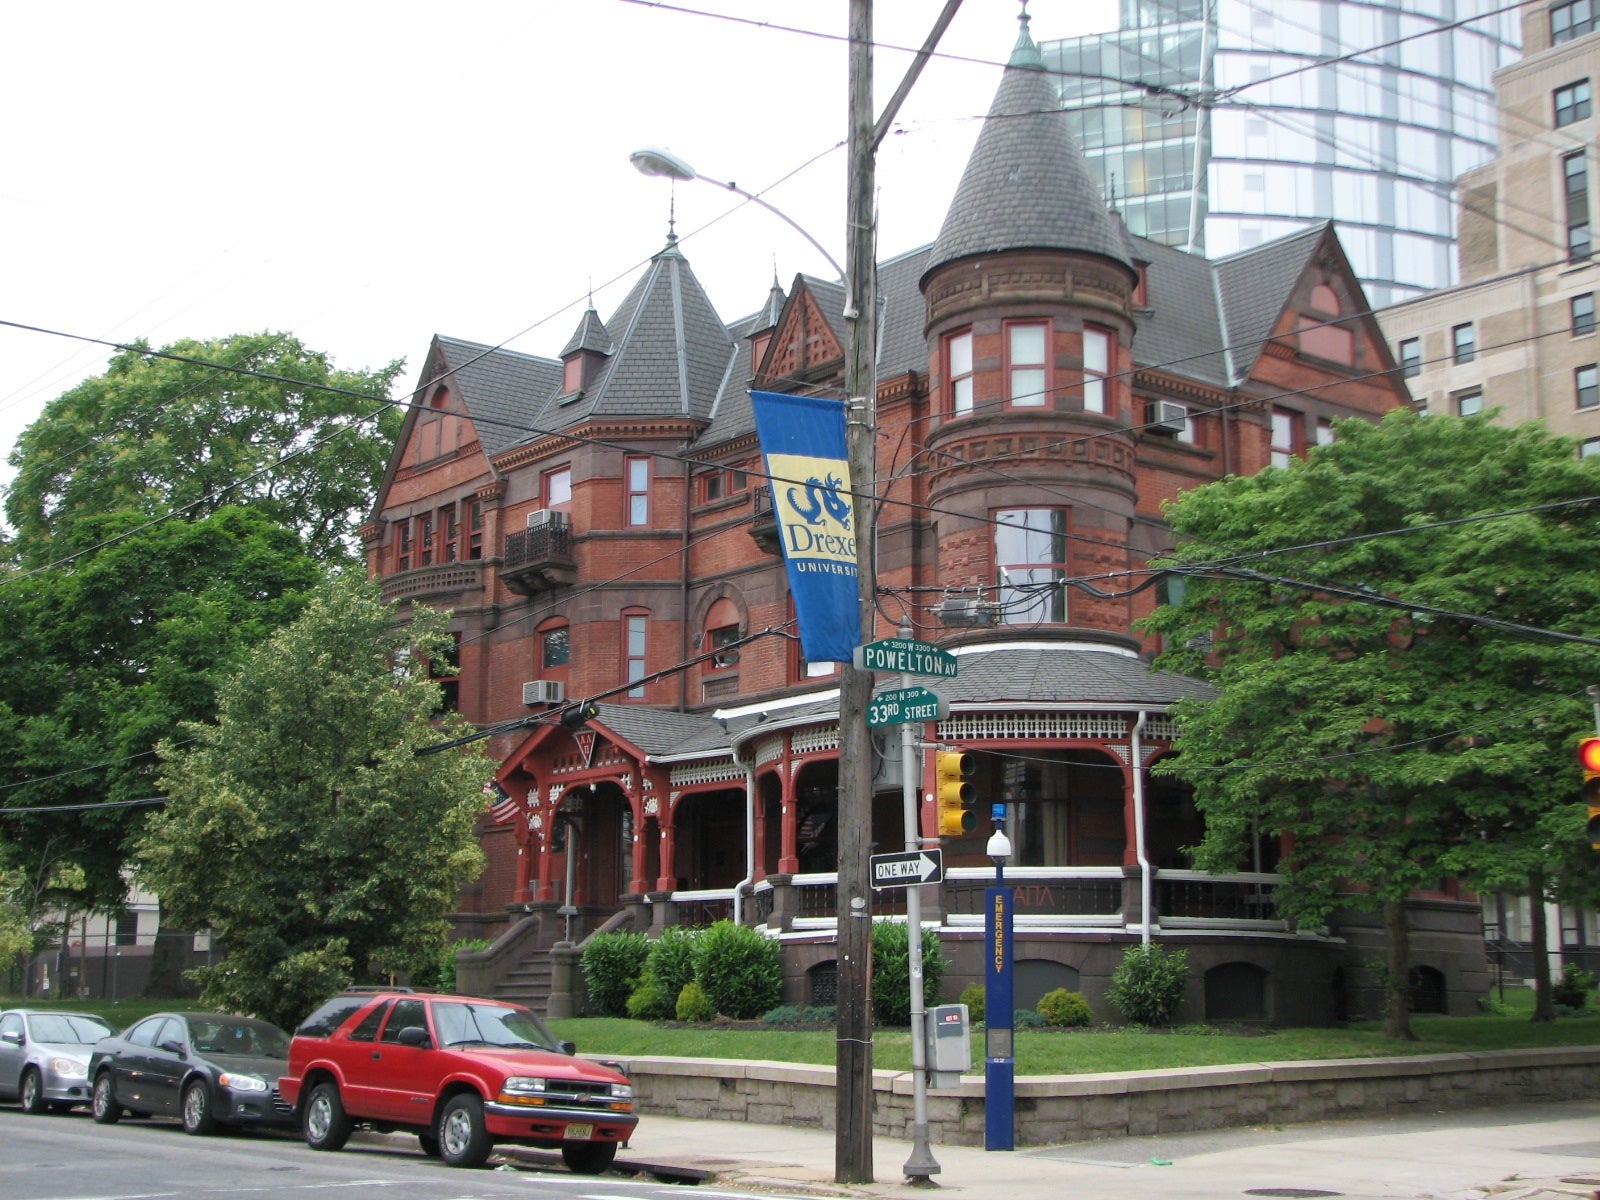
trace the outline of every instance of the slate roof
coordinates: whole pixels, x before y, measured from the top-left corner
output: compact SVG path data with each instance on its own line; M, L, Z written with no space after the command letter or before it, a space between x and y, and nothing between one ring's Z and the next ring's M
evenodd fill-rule
M534 423L542 430L566 428L599 417L683 417L706 422L722 386L734 347L726 326L718 316L678 247L671 236L666 247L652 258L649 267L605 325L614 347L601 372L576 398L548 393Z
M958 658L959 672L955 678L937 681L938 694L952 703L1000 701L1004 702L1102 704L1123 708L1141 706L1166 706L1182 699L1210 699L1214 689L1199 680L1169 672L1153 670L1141 657L1077 646L1048 647L1040 645L963 653Z
M564 361L569 355L579 351L592 351L608 355L612 349L612 342L609 334L592 305L584 312L577 329L567 344L562 350L560 356Z
M924 268L928 272L967 256L1021 248L1055 249L1100 255L1131 269L1125 227L1111 215L1073 137L1024 15L1022 30L941 230Z
M1296 278L1333 226L1329 222L1217 260L1212 264L1224 307L1223 340L1234 356L1236 380L1245 377L1259 356L1287 299L1287 286Z
M448 372L455 380L454 388L472 420L484 451L491 457L527 438L542 399L560 386L563 367L558 360L542 358L511 350L439 335L435 338L428 357L429 368L424 378L436 379Z

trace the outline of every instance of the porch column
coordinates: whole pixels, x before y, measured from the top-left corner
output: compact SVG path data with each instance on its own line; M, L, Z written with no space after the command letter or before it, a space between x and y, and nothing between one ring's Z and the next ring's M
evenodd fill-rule
M675 890L677 885L677 875L675 867L675 805L669 805L665 813L658 814L659 835L660 843L659 865L660 873L655 882L656 891L669 893Z
M780 812L781 816L779 873L789 875L797 873L799 869L797 848L798 818L794 777L796 773L793 763L786 754L779 767L780 789Z
M513 902L526 903L534 899L530 886L537 840L531 826L533 817L538 810L539 790L536 782L528 788L524 808L516 827L515 838L518 847Z
M1136 782L1135 773L1140 769L1137 764L1129 765L1125 760L1122 770L1124 782L1124 813L1125 839L1123 868L1135 868L1139 867L1138 848L1140 841L1140 831L1138 827L1138 814L1134 799ZM1108 746L1107 750L1124 751L1116 755L1121 760L1132 756L1131 747L1117 746Z
M556 810L554 804L547 804L540 801L535 804L535 812L541 824L537 837L537 870L538 884L536 899L541 902L554 902L556 898L553 875L554 871L552 844L555 830Z

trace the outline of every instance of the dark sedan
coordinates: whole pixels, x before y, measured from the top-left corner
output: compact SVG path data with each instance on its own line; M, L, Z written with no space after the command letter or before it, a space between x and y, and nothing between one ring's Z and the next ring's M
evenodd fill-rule
M104 1124L116 1122L125 1111L135 1116L158 1115L178 1116L187 1132L201 1136L221 1127L269 1127L291 1129L299 1126L293 1111L280 1097L277 1081L287 1066L288 1034L266 1022L243 1016L177 1012L151 1015L117 1036L97 1042L88 1065L93 1119Z

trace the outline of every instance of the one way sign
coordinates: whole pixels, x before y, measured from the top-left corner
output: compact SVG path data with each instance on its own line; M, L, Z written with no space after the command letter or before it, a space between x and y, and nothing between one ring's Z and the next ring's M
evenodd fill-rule
M943 877L942 853L940 849L925 850L874 855L870 856L871 884L872 889L901 888L940 881Z

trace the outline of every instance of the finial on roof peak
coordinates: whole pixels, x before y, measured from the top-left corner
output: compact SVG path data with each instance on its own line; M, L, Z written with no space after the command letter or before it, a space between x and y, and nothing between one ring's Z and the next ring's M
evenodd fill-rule
M1037 46L1032 40L1029 28L1031 18L1027 11L1027 0L1021 0L1021 10L1019 16L1020 31L1018 39L1007 66L1032 67L1044 67L1043 58Z

